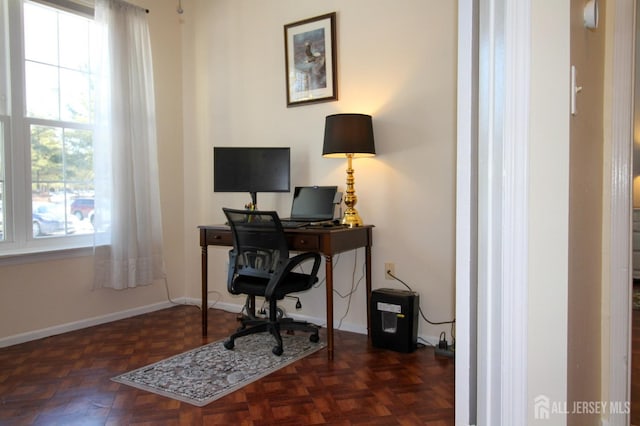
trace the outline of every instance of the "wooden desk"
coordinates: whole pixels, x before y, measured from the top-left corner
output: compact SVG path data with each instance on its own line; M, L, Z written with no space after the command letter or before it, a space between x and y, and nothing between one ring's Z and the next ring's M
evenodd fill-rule
M360 227L350 228L334 227L285 229L291 251L313 251L321 254L325 257L326 280L326 313L327 345L329 359L333 359L334 346L333 325L333 255L363 247L365 248L366 293L367 313L367 332L369 336L371 322L369 305L371 293L371 260L372 232L373 226L369 225ZM212 226L199 226L200 234L202 281L202 330L203 336L207 336L208 296L208 246L232 246L232 235L229 227L224 225L214 225Z

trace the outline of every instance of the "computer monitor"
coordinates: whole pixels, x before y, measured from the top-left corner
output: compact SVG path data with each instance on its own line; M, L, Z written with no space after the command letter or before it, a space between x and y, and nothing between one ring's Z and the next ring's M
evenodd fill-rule
M257 192L290 192L290 147L214 147L214 192L250 192L253 206L257 206Z

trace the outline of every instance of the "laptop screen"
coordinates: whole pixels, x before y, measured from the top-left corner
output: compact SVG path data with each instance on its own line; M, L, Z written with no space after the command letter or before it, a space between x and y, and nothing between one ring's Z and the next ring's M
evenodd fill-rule
M294 197L292 202L291 219L296 220L323 221L328 220L332 220L334 216L334 200L337 190L337 186L307 186L303 187L295 187L294 192Z

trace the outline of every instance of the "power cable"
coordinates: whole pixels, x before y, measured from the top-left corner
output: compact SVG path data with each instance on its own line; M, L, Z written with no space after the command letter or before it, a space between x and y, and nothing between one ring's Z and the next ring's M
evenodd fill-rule
M421 307L420 306L419 311L419 312L422 318L428 323L432 325L456 324L455 323L455 317L453 320L449 321L432 321L427 318L423 312ZM388 275L402 284L408 289L413 292L413 289L407 284L402 280L393 274L392 274L390 270L386 271ZM452 328L453 330L453 325Z

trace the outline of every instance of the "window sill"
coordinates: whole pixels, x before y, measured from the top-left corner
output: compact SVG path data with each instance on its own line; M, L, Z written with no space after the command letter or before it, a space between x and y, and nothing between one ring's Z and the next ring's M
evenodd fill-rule
M78 257L86 257L93 256L93 246L83 246L85 247L62 248L42 248L36 250L32 249L20 251L18 250L0 254L0 267L9 265L13 265L33 263L56 260L66 259Z

